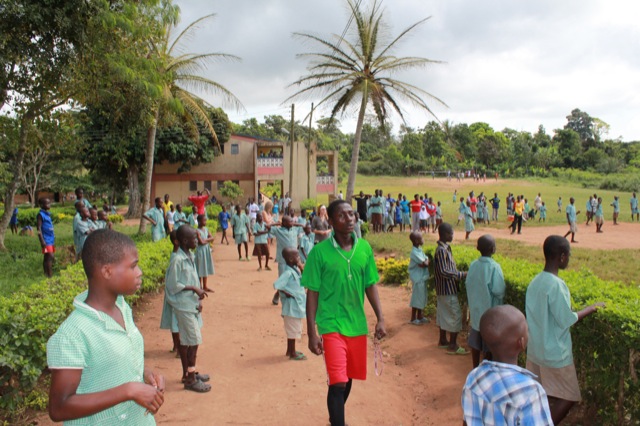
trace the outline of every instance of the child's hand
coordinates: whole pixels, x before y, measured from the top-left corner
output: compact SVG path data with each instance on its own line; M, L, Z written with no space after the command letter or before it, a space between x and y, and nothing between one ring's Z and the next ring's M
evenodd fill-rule
M208 295L203 289L199 288L195 287L197 288L194 288L194 291L198 296L200 300L204 299L204 297L208 297Z
M292 298L295 297L290 294L290 293L283 291L281 292L288 298Z
M196 309L197 309L198 312L202 312L203 307L202 302L199 302L199 303Z
M160 392L164 393L165 389L165 380L164 376L156 372L151 370L145 369L144 372L144 381L145 383L156 387Z
M157 412L164 402L164 396L162 392L153 385L136 382L130 382L128 385L129 400L132 400L153 414L157 413Z

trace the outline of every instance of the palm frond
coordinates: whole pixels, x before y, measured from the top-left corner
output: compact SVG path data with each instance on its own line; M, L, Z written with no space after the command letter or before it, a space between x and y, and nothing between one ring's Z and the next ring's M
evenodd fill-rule
M211 19L217 15L214 13L212 13L197 19L191 23L183 30L181 32L173 41L170 46L166 51L167 55L172 55L173 50L180 42L182 38L189 38L192 34L193 31L195 31L200 23L206 20ZM169 38L166 39L169 40Z

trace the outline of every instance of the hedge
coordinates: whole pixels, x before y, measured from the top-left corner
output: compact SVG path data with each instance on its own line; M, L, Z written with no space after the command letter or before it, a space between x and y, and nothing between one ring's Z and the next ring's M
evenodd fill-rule
M59 276L41 281L20 292L15 293L8 297L0 297L0 379L0 418L10 415L29 394L33 389L46 366L46 342L73 309L72 303L74 297L86 289L86 279L81 262L62 270ZM167 238L156 243L146 242L138 242L139 264L143 272L143 283L138 293L127 297L128 303L134 303L144 293L156 291L164 280L165 270L171 250L171 245Z
M587 424L638 424L640 420L640 384L638 380L640 365L640 289L615 282L601 280L588 270L574 271L561 271L560 276L567 284L570 290L574 307L578 309L599 301L606 302L606 309L602 309L572 327L573 351L585 408L583 421ZM497 255L493 258L501 265L507 287L504 303L513 305L525 313L525 297L528 284L543 269L543 265L521 260L516 260ZM378 260L378 266L383 275L383 282L394 281L401 284L408 280L408 273L404 274L408 265L408 260ZM453 245L453 254L459 270L467 270L472 261L480 256L475 248ZM466 289L462 281L460 295L461 303L466 303ZM428 246L425 251L432 260L436 246ZM433 277L428 286L433 289ZM434 270L430 266L431 278Z

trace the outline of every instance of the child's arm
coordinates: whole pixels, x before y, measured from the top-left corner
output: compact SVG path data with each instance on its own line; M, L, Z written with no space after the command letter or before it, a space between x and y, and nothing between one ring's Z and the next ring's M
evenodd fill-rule
M38 237L40 241L41 246L43 249L46 245L42 233L42 218L40 214L38 214L37 217L37 229Z
M150 222L155 226L157 225L157 222L145 214L144 216L143 214L143 218Z
M605 307L605 304L602 302L598 302L596 303L591 305L583 309L577 313L578 315L578 321L582 320L585 317L597 312L598 308Z
M426 259L421 263L417 265L418 267L423 268L427 268L429 264L429 260L428 258Z
M133 401L155 415L164 402L164 380L162 379L162 388L159 387L156 379L156 385L134 382L129 382L104 391L86 394L76 394L82 374L82 369L51 369L51 386L49 396L49 414L52 420L59 421L78 419L92 415L126 401Z
M200 232L196 232L197 236L198 244L201 245L205 245L209 242L208 238L207 240L203 240L201 236Z

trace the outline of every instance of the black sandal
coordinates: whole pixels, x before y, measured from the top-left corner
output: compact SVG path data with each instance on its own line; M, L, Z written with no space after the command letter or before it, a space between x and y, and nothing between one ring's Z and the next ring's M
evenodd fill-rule
M199 393L205 393L210 391L211 389L211 385L202 382L198 380L197 380L190 384L185 383L184 385L184 389L186 390L190 390Z

